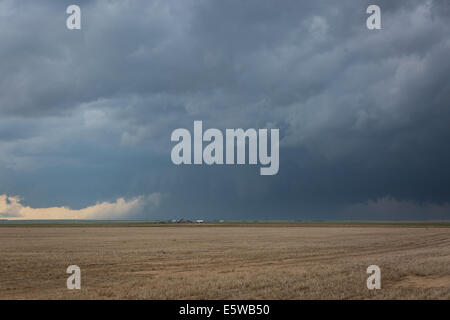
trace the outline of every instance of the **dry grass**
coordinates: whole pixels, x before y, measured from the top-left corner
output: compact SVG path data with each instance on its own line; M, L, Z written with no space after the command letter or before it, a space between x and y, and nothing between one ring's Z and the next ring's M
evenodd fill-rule
M366 227L347 227L343 226L317 227L256 226L224 227L203 226L199 227L132 227L82 227L0 228L0 299L292 299L450 299L450 228ZM80 265L82 272L82 290L68 291L65 286L67 275L64 270L71 264ZM372 264L380 265L382 272L382 290L370 291L366 289L366 267Z

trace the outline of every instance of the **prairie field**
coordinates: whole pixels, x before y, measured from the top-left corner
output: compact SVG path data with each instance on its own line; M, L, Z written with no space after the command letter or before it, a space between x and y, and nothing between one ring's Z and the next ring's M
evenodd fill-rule
M262 225L232 225L220 227L212 225L160 226L42 226L38 227L26 226L0 227L0 299L450 299L450 227L425 226L297 225ZM366 270L369 265L378 265L381 269L381 290L368 290L366 286L367 275ZM68 290L66 268L70 265L78 265L81 269L81 290Z

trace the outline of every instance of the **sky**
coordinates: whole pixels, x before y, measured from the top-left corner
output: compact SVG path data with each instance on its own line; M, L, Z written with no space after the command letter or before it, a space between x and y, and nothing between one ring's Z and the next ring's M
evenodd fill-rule
M261 0L172 0L150 1L120 0L58 1L0 0L0 219L87 219L164 220L168 219L281 220L450 220L450 212L450 2L443 0L343 0L339 1ZM204 128L278 128L280 136L279 173L272 176L261 176L257 165L174 165L171 160L171 132L180 127L192 131L194 120L202 120ZM370 30L366 28L367 7L372 4L380 5L382 30ZM66 8L73 3L81 7L81 30L68 30Z

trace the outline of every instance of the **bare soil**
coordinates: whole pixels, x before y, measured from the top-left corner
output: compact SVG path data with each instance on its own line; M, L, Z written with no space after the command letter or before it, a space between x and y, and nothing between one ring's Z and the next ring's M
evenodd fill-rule
M274 225L261 227L255 226L145 227L0 227L0 299L450 299L450 228L428 227L383 227L335 226L319 227ZM82 290L68 290L66 286L66 267L77 264L81 269ZM368 290L366 286L367 267L373 264L381 266L382 286L381 290Z

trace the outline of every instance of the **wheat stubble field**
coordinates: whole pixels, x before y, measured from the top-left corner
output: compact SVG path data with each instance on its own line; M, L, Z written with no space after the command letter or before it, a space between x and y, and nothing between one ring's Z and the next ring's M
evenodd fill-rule
M260 225L221 226L192 226L124 227L120 226L44 227L0 227L0 299L376 299L450 299L450 227L348 226ZM382 290L369 291L366 286L366 268L372 264L380 266L382 273ZM66 289L66 268L73 264L81 267L82 289L70 291Z

